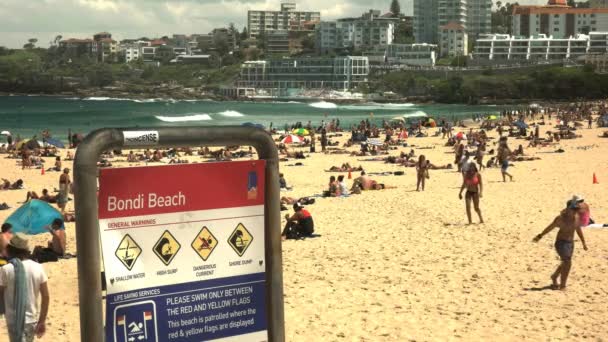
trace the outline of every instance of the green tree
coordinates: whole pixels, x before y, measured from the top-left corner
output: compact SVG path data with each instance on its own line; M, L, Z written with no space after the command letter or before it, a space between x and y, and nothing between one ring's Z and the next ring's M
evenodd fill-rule
M27 43L22 47L25 49L34 49L36 44L38 40L37 38L30 38Z
M391 4L390 5L390 11L394 16L398 16L401 14L401 10L399 1L397 0L392 0Z
M247 28L248 27L244 27L240 35L240 37L241 41L245 40L249 38L249 34Z
M399 21L396 26L394 35L395 35L394 39L395 43L400 44L412 44L415 40L413 34L413 28L404 21Z

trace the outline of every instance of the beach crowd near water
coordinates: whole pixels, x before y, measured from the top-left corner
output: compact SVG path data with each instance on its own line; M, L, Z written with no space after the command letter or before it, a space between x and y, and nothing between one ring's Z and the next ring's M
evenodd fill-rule
M462 340L608 340L608 333L602 320L608 315L608 191L608 101L514 107L494 114L480 113L470 119L457 121L439 117L380 119L370 117L348 127L330 115L320 122L298 122L281 127L267 126L280 152L281 209L284 213L283 226L275 228L282 236L287 340L352 341ZM40 138L22 139L4 131L0 145L0 222L4 223L17 209L35 200L56 208L62 217L47 221L36 236L14 232L9 223L3 224L0 239L0 294L4 299L4 319L0 319L0 340L23 341L35 340L80 341L74 221L72 162L83 135L68 133L67 149L48 131L40 132ZM210 162L257 159L256 152L249 146L197 147L156 150L106 151L98 161L98 168Z

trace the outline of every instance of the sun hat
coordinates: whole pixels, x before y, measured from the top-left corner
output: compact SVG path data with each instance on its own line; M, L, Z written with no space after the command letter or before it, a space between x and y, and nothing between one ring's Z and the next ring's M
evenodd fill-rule
M578 203L583 202L584 202L584 197L581 195L573 195L572 199L571 200Z
M28 236L22 233L15 233L9 242L8 245L13 247L17 249L29 252L29 241Z

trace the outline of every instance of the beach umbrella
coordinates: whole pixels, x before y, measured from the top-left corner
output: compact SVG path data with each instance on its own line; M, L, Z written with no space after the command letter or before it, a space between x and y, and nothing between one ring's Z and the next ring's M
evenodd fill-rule
M48 144L54 146L58 148L65 148L65 145L60 141L56 139L52 138L46 138L45 141Z
M6 223L11 223L13 232L15 233L19 232L32 235L40 234L49 232L44 228L50 224L57 218L64 220L62 214L56 209L46 202L34 199L25 203L6 219Z
M368 145L377 146L383 146L384 144L380 139L368 138L366 142L367 142Z
M303 142L303 138L302 138L299 136L292 134L290 134L281 140L282 143L287 144L299 144Z
M301 128L297 129L294 129L292 132L292 134L299 135L299 136L303 136L310 135L310 133L307 129Z
M12 134L8 131L2 131L1 133L0 131L0 135L4 135L9 136Z
M405 118L403 117L397 116L399 117L395 117L390 120L392 121L396 121L405 122Z

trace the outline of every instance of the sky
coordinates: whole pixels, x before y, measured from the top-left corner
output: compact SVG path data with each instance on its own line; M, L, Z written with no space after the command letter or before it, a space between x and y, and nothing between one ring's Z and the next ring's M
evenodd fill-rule
M38 39L37 46L46 47L58 34L66 38L87 38L98 32L105 31L112 33L115 39L147 37L151 38L175 34L207 33L214 28L226 26L233 22L240 31L246 24L248 10L279 10L281 0L0 0L0 45L12 48L20 48L31 38ZM320 11L322 20L330 20L342 17L357 16L371 8L387 11L391 0L348 0L344 1L310 0L296 0L298 10ZM411 15L413 0L400 0L402 12ZM548 0L519 0L519 4L544 4Z

